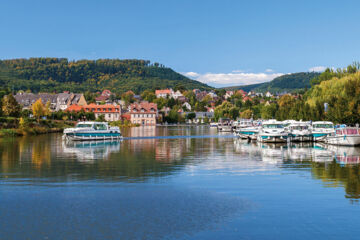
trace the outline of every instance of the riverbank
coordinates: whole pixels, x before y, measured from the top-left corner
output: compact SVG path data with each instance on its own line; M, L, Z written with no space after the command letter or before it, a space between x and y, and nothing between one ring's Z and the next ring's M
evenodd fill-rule
M74 126L76 122L71 121L59 120L44 120L36 121L35 119L13 118L0 118L0 137L13 137L29 135L36 135L49 133L62 132L65 128Z

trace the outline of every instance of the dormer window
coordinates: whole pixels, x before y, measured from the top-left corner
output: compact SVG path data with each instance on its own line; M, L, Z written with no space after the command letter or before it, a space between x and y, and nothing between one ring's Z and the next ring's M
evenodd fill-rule
M143 108L141 108L141 112L145 112L145 109Z

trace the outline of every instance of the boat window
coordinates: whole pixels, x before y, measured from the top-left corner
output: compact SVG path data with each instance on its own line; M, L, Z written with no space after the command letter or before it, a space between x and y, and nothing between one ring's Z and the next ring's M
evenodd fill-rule
M107 129L106 125L102 124L95 124L94 128L97 130L107 130Z
M275 128L273 129L278 128L284 128L283 125L279 124L265 124L264 123L263 128Z
M333 128L333 125L331 124L314 124L313 127L316 128Z
M296 130L307 130L308 128L308 126L291 126L291 129Z
M77 124L76 127L81 128L88 128L92 127L92 124L85 124L81 123L83 124Z

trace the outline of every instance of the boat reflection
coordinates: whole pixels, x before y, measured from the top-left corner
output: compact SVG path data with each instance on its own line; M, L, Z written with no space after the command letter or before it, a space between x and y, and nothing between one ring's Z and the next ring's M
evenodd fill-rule
M83 142L65 141L63 143L63 152L66 154L74 154L79 162L86 162L90 163L96 160L102 160L107 159L112 152L118 152L120 149L120 141L118 140L116 141L87 141Z
M360 148L356 147L345 146L327 145L326 144L325 148L333 153L336 161L341 164L359 164L360 162Z

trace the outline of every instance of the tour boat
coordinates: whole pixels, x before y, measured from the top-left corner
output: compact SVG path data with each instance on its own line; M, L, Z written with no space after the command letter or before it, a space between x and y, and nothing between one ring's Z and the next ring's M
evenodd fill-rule
M303 121L297 122L296 121L291 123L286 127L289 133L289 135L290 141L295 142L308 142L313 140L313 136L310 128L310 124L306 122L301 122Z
M219 131L224 132L232 132L232 127L231 120L226 118L221 118L219 121L218 126L217 126Z
M263 122L261 127L260 127L257 139L259 142L270 143L286 143L288 138L288 133L286 132L282 122L274 120L269 120L264 122Z
M73 128L68 128L64 130L64 138L68 140L78 141L91 140L112 140L121 139L122 137L119 127L113 127L109 126L107 122L80 122Z
M332 122L324 121L318 121L312 123L311 132L312 130L313 140L316 141L324 141L327 135L335 133L334 125Z
M355 127L346 127L344 128L336 129L335 133L334 133L327 135L325 139L324 138L325 143L334 145L349 146L356 146L360 145L360 129Z

